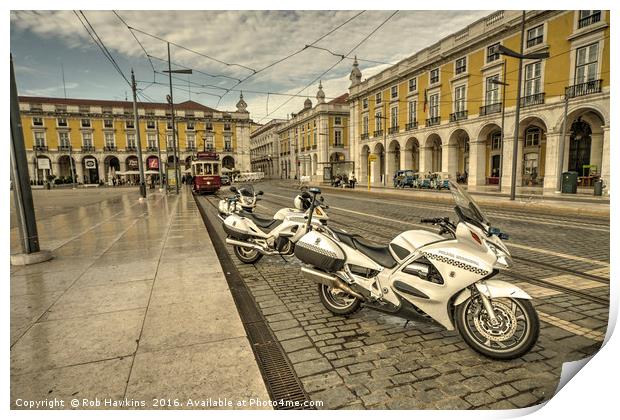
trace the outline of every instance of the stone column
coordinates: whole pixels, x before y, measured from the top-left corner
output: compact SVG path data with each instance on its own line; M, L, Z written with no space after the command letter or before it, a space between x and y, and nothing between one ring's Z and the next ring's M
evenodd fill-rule
M611 189L610 162L610 129L609 125L607 125L602 127L603 131L602 148L602 162L599 170L605 187L603 191L604 195L608 195Z
M456 174L458 166L458 149L457 145L453 144L442 144L441 148L442 152L442 157L441 172L447 172L452 180L456 181Z
M103 159L98 159L97 164L98 162L98 172L99 180L104 182L106 181L106 177L107 175L105 169L105 163ZM146 168L146 165L143 167Z
M51 166L52 170L52 174L57 176L58 178L60 170L59 163L57 162L52 161Z
M78 163L78 160L74 158L75 162L75 169L76 173L77 183L84 183L83 170L83 164L80 160ZM70 172L71 168L69 166L69 174Z
M514 137L504 137L503 150L501 174L501 193L510 193L511 188L512 166L513 157Z
M559 142L561 133L550 133L548 132L546 136L546 147L545 151L546 155L545 160L545 172L543 184L543 194L554 194L557 190L559 158Z
M473 191L479 186L485 185L486 181L485 177L486 173L486 141L470 141L469 161L468 182L468 187Z
M420 173L426 173L432 169L432 147L423 146L419 148L420 154Z

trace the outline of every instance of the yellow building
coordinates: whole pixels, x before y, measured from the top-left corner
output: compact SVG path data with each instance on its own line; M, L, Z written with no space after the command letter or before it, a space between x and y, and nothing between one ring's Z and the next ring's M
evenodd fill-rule
M524 54L547 52L548 58L524 59L522 70L516 186L523 191L548 193L558 190L558 175L567 170L578 172L580 185L586 186L600 176L609 187L610 179L609 156L610 12L595 11L527 11L525 18L525 36L521 41L522 11L497 11L405 59L393 66L363 81L357 60L352 71L349 101L353 128L351 154L356 161L356 172L363 181L369 176L372 183L392 182L393 173L400 168L424 172L442 172L454 179L465 180L471 190L494 190L500 184L503 191L510 189L514 139L519 59L501 54L500 46L519 52L522 41ZM563 154L559 150L565 118L567 122ZM367 172L369 154L378 156ZM568 101L568 114L564 115L565 97Z
M72 166L78 183L91 184L111 181L111 174L136 176L138 169L137 141L132 102L118 101L27 97L19 97L22 124L31 178L34 182L41 183L50 175L69 179ZM177 132L177 158L183 165L188 165L196 151L213 150L217 152L224 167L246 171L250 169L249 156L249 143L250 121L242 95L234 112L218 111L195 102L189 101L175 105L175 120ZM138 108L140 143L145 170L153 174L158 172L159 161L174 163L171 111L168 104L158 103L139 103Z
M327 101L320 82L316 96L317 104L313 107L311 99L305 100L303 109L296 113L291 114L291 118L277 128L280 143L279 147L280 173L282 178L291 178L303 176L310 176L315 180L322 179L325 173L323 168L329 168L334 175L341 172L347 174L353 170L349 154L350 120L349 107L347 103L348 94L344 94Z

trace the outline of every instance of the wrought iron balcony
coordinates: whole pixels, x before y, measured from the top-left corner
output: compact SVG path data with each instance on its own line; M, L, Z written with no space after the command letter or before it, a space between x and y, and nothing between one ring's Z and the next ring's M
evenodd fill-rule
M388 130L389 134L393 134L398 133L399 129L399 126L397 125L392 127L391 128L390 126Z
M68 151L72 150L72 147L69 145L59 145L58 148L59 151Z
M417 121L415 121L407 123L405 129L408 131L419 128L418 127L418 125Z
M34 151L48 151L48 146L42 145L35 145L33 148Z
M578 24L578 28L582 28L588 26L601 20L601 13L602 12L598 11L597 12L583 18L579 19Z
M233 150L232 146L225 146L224 149L225 152L233 152Z
M521 107L525 107L534 105L543 104L544 102L545 92L535 94L526 96L521 98Z
M439 125L440 123L440 117L436 116L438 117L432 117L428 119L426 119L426 126L432 126Z
M313 145L312 146L313 151L314 150L317 149L318 146L315 144Z
M361 136L361 140L367 140L369 137L369 133L362 133Z
M174 147L172 146L167 146L167 152L172 152L174 151Z
M158 148L155 146L147 146L147 149L145 149L149 152L157 152Z
M189 152L193 152L196 151L196 147L190 146L191 147L186 147L186 149L185 150Z
M95 147L91 145L87 145L89 146L82 146L81 148L82 152L93 152L95 151Z
M597 80L594 80L570 86L566 88L566 95L570 98L596 93L600 93L602 89L602 80L601 79Z
M117 146L105 146L104 149L104 151L115 151L117 150Z
M133 151L133 152L137 151L137 148L134 146L126 146L125 150L128 151Z
M480 116L484 116L502 112L501 111L501 102L491 104L480 107Z
M383 131L382 129L380 130L375 130L373 133L373 137L378 137L383 135Z
M468 115L468 111L466 110L462 110L464 111L458 111L451 114L450 115L450 121L453 122L467 119Z
M344 144L342 143L336 143L332 146L335 148L344 148Z

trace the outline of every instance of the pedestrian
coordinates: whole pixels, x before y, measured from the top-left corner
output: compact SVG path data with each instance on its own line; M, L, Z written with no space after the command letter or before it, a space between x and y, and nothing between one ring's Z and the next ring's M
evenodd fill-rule
M357 181L354 174L352 174L352 175L349 182L350 182L350 186L353 190L355 187L355 185Z
M149 178L150 184L150 189L154 189L155 187L155 180L154 176L150 176Z

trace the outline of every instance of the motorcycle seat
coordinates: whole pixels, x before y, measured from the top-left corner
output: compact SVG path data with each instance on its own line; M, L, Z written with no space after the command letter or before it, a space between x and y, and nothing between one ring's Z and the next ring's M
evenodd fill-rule
M342 230L338 229L332 227L331 229L335 235L338 239L339 240L349 246L355 249L356 248L354 243L352 239L355 237L359 237L359 235L346 232Z
M359 236L354 235L351 239L357 250L382 266L388 268L393 268L397 263L391 254L388 246L374 243L365 240Z
M241 216L251 219L258 227L268 229L276 226L282 222L281 220L276 220L272 218L268 218L262 217L254 213L247 212L242 210L240 213Z

